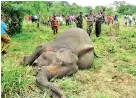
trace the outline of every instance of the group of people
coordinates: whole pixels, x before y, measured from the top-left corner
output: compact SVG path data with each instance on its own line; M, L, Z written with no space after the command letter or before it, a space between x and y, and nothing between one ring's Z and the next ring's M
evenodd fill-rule
M131 27L133 22L136 24L136 16L135 18L132 14L126 15L128 14L124 15L124 24L127 26ZM108 24L108 26L111 22L113 25L114 22L118 22L118 15L113 16L109 15L105 16L105 24Z
M40 16L38 15L31 15L33 16L28 16L27 19L30 23L37 22L40 18Z
M74 15L66 15L66 17L62 15L57 15L55 16L58 21L59 25L65 24L68 25L72 25L74 21L75 17ZM47 23L45 24L50 26L51 25L51 21L53 17L54 16L50 16L47 18Z
M104 15L103 11L99 11L98 14L94 14L92 10L90 10L89 14L84 16L83 17L83 12L80 12L79 16L69 15L68 14L65 18L66 25L72 25L75 21L77 28L83 28L83 18L86 20L87 24L87 32L89 35L89 37L91 33L93 28L93 24L96 23L96 30L97 28L96 32L96 36L99 37L101 30L101 23L104 23ZM52 29L54 34L57 34L59 25L65 24L64 23L64 17L62 16L58 16L52 15L54 16L49 16L47 20L47 25L51 26Z
M50 16L48 17L46 25L51 26L51 27L53 31L54 35L57 34L59 25L65 24L64 23L64 17L62 16L58 16L52 15L54 16ZM66 26L67 25L72 25L74 21L75 17L74 19L74 16L70 15L72 16L68 15L65 17Z
M66 25L72 25L74 21L75 17L74 15L68 15L65 17Z
M45 24L51 26L54 35L57 34L59 26L60 25L64 24L64 19L67 26L68 25L72 25L75 21L77 28L81 28L82 30L83 26L83 18L86 21L87 25L87 26L86 30L89 36L90 36L93 29L94 23L95 25L95 31L96 37L99 37L101 32L101 24L103 24L104 23L109 25L111 22L113 25L113 22L118 22L118 17L117 15L113 16L109 15L106 16L103 9L103 11L99 10L97 14L93 13L93 10L90 10L88 14L84 16L83 17L83 12L80 12L78 16L70 15L66 15L66 17L65 17L61 15L55 16L56 15L51 16L50 15L45 23L47 23ZM8 52L6 51L8 47L9 47L11 42L10 38L7 33L8 31L7 26L4 21L5 21L5 19L2 15L1 18L2 18L1 23L1 34L2 48L1 52L4 54L5 54ZM127 15L127 13L124 17L125 23L125 25L133 26L132 25L133 20L136 24L136 18L131 15L133 14ZM26 19L30 22L32 23L40 20L40 15L31 15L33 16L28 16Z
M51 22L54 17L55 17L58 22L59 26L60 25L64 24L63 16L61 15L57 15L59 16L52 15L54 16L49 16L47 19L45 24L49 26L51 26Z
M59 25L65 24L67 25L71 25L75 22L77 27L79 28L83 28L83 19L85 19L87 23L87 32L89 35L90 37L93 27L94 22L95 24L95 26L96 36L99 37L101 30L101 24L104 23L109 25L109 24L114 22L112 21L116 21L117 23L118 19L117 15L116 15L113 17L109 15L106 16L104 12L105 11L99 10L97 14L93 13L93 10L90 10L88 14L84 16L83 17L83 12L79 12L81 13L77 16L72 15L68 15L64 16L65 15L60 15L54 16L56 15L50 16L46 19L45 18L40 20L42 20L42 23L47 24L45 25L51 26L52 29L54 34L57 34ZM28 16L27 20L33 22L38 20L39 18L38 16L34 15L32 16Z
M126 27L127 25L131 27L132 25L133 20L136 24L136 18L131 15L133 14L127 15L127 13L124 17Z
M104 16L104 12L102 11L100 11L96 14L93 13L93 10L90 10L89 13L90 14L88 14L84 16L83 17L83 12L80 12L80 15L77 17L75 17L76 26L79 28L83 28L83 18L86 20L87 24L87 29L86 29L88 34L89 34L90 37L93 27L94 22L95 24L95 29L96 37L99 37L100 36L101 28L101 24L104 23L104 18L105 20Z

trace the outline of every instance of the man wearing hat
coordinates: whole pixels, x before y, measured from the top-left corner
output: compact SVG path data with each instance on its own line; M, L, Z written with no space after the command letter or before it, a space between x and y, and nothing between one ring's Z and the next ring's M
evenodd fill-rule
M81 11L79 16L75 18L75 23L76 21L77 28L81 28L82 30L83 26L83 15L82 17L83 11L82 13Z
M93 12L92 9L91 9L89 13L86 17L85 20L86 18L87 26L87 32L89 35L89 37L91 33L93 28L94 19L95 15L91 12Z

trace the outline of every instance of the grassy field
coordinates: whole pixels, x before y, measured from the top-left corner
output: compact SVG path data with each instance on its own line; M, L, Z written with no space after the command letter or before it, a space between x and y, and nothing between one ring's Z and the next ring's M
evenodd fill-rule
M53 83L61 88L64 92L67 98L135 98L136 96L136 28L132 27L126 27L121 25L119 32L110 32L110 27L106 25L102 25L102 30L100 38L96 38L93 32L91 37L94 43L95 50L98 56L99 54L103 58L95 58L92 68L85 70L80 70L71 77L65 77L62 79L54 79ZM29 66L22 66L18 64L23 58L24 55L31 54L36 47L38 45L43 42L47 42L52 40L58 35L54 36L50 27L46 26L41 26L37 29L35 24L31 24L24 22L23 29L22 33L16 35L11 37L12 43L10 47L6 56L2 56L2 90L5 98L49 98L50 90L41 91L35 84L35 75L34 77L35 72L33 68ZM75 27L75 25L69 26L63 26L59 27L59 33L72 27ZM86 24L84 22L84 29L86 28Z

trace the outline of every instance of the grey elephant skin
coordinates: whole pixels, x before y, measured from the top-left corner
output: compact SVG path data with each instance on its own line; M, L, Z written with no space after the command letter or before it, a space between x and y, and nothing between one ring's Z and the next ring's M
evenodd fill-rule
M62 78L62 77L71 75L77 71L79 69L85 69L90 68L93 62L94 58L94 49L93 44L87 32L82 29L76 28L72 28L63 32L59 35L52 41L51 42L39 45L36 49L31 55L27 56L24 57L22 64L26 64L31 65L35 62L37 69L36 81L41 88L46 88L44 87L51 89L51 91L55 94L56 98L65 98L65 96L61 90L57 87L49 82L49 80L55 77L58 78Z

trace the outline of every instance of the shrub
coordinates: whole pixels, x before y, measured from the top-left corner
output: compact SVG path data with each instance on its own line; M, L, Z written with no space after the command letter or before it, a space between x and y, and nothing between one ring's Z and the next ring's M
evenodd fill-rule
M14 2L5 2L3 1L1 5L2 14L6 17L6 22L9 28L9 32L7 32L11 35L18 33L21 33L22 28L22 24L24 17L24 12L27 12L27 10L25 10L25 8L20 4L15 3L14 5Z

